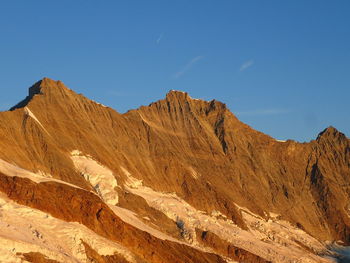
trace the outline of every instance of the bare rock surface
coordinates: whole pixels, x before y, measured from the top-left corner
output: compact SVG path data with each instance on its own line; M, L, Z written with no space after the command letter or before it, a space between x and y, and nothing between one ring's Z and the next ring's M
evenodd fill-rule
M0 191L6 197L3 203L10 202L45 213L61 222L75 223L93 232L95 236L84 234L76 243L82 251L80 257L66 240L66 256L39 242L32 244L30 240L12 240L13 247L0 248L3 256L2 262L34 262L326 262L332 262L321 255L328 255L327 246L333 242L350 245L350 140L334 127L328 127L309 143L300 143L290 140L282 142L255 130L243 123L221 102L198 100L181 91L170 91L164 99L122 114L72 91L61 82L45 78L30 87L28 96L9 111L0 112ZM18 233L12 228L6 232L0 230L0 242L5 244L11 234ZM103 254L98 244L109 241L114 253ZM10 216L10 210L4 205L0 210L0 224L8 224L1 212ZM40 240L41 233L33 230L34 240ZM56 234L46 229L50 236Z

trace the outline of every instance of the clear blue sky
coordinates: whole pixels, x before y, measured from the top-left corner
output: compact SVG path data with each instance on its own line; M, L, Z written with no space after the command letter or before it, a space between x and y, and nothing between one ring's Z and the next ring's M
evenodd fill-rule
M194 98L217 99L224 102L240 119L253 127L279 139L312 140L325 127L332 125L350 136L350 1L332 0L271 0L192 1L188 0L166 1L117 1L69 0L51 1L5 0L0 2L0 109L5 110L26 96L28 87L44 76L61 80L72 89L121 112L144 105L165 97L166 92L171 89L186 91Z

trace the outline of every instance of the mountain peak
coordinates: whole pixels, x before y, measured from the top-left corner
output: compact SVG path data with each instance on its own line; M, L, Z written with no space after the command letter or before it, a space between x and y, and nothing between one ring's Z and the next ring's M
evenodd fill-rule
M56 88L54 87L63 88L67 88L62 81L58 80L56 81L52 79L45 77L40 81L38 82L40 82L40 86L43 88Z
M335 128L336 127L330 126L329 126L320 133L319 134L317 138L317 140L321 139L322 138L333 139L331 140L337 139L341 139L346 138L346 136Z
M179 90L169 90L167 94L187 94L189 93Z
M166 95L166 101L171 105L176 105L183 108L184 105L186 105L186 109L193 110L201 112L202 111L206 112L206 114L209 112L215 111L226 110L226 104L216 100L206 101L207 100L193 98L186 92L175 90L170 90Z
M25 107L36 95L40 95L48 93L52 93L58 90L67 89L69 89L60 81L56 81L46 77L44 77L44 78L38 81L28 89L28 96L10 109L10 111Z
M176 99L176 100L181 99L187 99L192 98L187 94L189 93L181 91L175 90L170 90L166 95L166 99L169 101Z

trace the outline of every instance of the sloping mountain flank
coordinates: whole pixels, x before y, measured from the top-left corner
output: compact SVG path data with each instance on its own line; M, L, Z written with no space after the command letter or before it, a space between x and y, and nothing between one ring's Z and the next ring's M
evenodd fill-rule
M238 120L222 102L193 99L185 92L170 91L164 99L122 114L74 92L59 81L45 78L31 86L28 97L9 110L0 114L0 262L165 262L331 262L328 246L336 242L343 245L350 245L350 139L333 127L329 127L308 143L300 143L290 140L282 142L255 130Z

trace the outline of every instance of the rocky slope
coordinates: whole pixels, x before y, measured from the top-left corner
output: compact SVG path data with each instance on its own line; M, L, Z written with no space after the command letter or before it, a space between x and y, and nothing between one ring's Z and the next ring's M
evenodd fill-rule
M306 143L291 141L281 142L255 130L238 120L223 103L214 100L209 102L193 99L186 93L170 90L165 99L123 114L88 99L65 87L63 83L45 78L31 86L28 97L8 111L0 114L0 262L329 262L327 244L336 241L346 245L350 244L350 140L332 126L320 133L316 140Z

